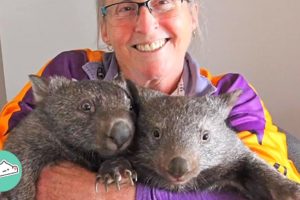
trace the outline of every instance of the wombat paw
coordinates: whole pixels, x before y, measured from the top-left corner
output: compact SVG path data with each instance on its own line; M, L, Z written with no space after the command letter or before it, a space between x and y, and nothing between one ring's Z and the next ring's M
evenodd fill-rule
M112 183L115 183L118 190L120 190L120 185L123 184L127 183L129 181L131 185L135 185L134 184L137 180L137 176L136 172L132 169L131 163L126 159L122 157L118 157L118 158L107 160L102 163L98 171L97 178L97 183L101 180L102 180L105 186L106 191L108 191L108 185Z

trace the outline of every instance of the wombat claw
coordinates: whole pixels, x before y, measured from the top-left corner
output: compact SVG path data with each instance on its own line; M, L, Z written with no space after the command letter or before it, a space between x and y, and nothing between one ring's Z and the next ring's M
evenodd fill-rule
M104 187L105 187L105 191L108 192L108 185L113 182L113 180L109 174L107 174L103 177L99 174L97 174L96 179L95 190L97 194L99 192L98 188L99 182L102 178L103 179ZM118 181L115 181L117 185L118 190L120 190L118 183Z
M120 185L122 178L121 174L118 172L116 172L113 179L111 176L112 175L106 174L103 178L101 174L97 174L96 179L95 190L97 194L98 192L98 185L100 180L103 179L104 187L105 187L105 191L108 192L108 185L114 182L116 183L116 187L119 191L121 188L120 189ZM125 171L126 177L128 177L132 186L134 186L134 182L137 182L137 174L133 169L132 171L127 169Z
M105 190L108 191L108 185L114 182L115 182L116 186L117 189L120 190L120 186L121 184L126 182L126 179L123 181L125 177L129 179L131 185L135 185L134 184L137 180L137 174L134 170L130 170L132 169L131 163L126 159L122 157L121 157L113 159L104 161L101 165L98 171L98 173L96 177L96 189L97 189L99 180L102 179L105 187Z
M131 185L134 186L134 182L137 182L137 173L133 170L131 171L127 169L126 168L125 172L127 176L128 177L129 177Z

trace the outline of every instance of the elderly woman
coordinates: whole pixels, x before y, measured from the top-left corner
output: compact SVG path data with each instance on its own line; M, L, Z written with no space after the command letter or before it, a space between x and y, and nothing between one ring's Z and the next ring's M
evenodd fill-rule
M120 71L128 79L139 85L158 90L170 95L201 96L207 94L219 94L229 92L239 88L243 90L238 102L233 109L229 118L229 125L238 132L239 136L246 145L269 163L290 179L300 182L300 177L293 163L287 155L286 133L280 132L273 123L268 111L255 91L251 86L241 75L229 73L219 76L212 76L207 69L200 68L196 62L187 51L193 37L198 30L198 17L199 7L197 3L192 0L151 0L143 1L99 0L100 19L99 23L102 39L112 52L84 50L69 51L61 53L39 71L38 75L46 77L54 75L61 75L71 79L79 80L88 79L97 79L112 80ZM97 194L95 190L95 174L72 163L63 163L48 167L42 171L38 184L38 199L156 199L227 199L239 198L233 194L205 193L198 191L187 193L173 193L152 188L139 184L135 187L123 185L121 191L117 192L114 186L109 188L107 193L101 185ZM25 116L34 108L31 89L29 83L14 99L5 106L1 114L0 127L0 141L2 146L10 130Z

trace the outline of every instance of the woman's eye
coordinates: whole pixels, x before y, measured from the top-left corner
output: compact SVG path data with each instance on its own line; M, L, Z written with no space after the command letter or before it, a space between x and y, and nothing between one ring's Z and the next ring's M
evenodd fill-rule
M82 110L84 112L91 113L95 111L95 108L93 102L86 100L82 102L80 106L80 110Z
M155 128L152 132L154 138L159 139L160 139L161 135L161 133L159 129L157 128Z
M116 10L116 13L121 14L130 13L134 13L136 9L136 5L133 3L123 3L119 5L118 6Z
M161 9L166 10L164 9L168 10L170 7L170 9L174 7L174 1L170 0L157 0L159 1L155 1L152 5L152 7L160 10Z
M168 0L161 0L157 2L159 3L157 4L161 4L161 5L165 4L169 4L171 2Z
M131 11L133 9L130 7L122 7L122 8L117 11L120 12L124 12Z

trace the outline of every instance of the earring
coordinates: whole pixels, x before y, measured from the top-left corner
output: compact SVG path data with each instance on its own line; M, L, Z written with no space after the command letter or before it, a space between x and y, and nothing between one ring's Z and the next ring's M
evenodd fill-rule
M197 32L198 31L194 30L192 32L192 36L194 39L197 35Z
M111 45L107 45L106 47L109 52L110 52L114 51L113 47Z

